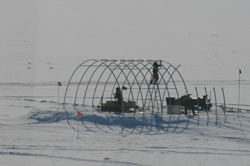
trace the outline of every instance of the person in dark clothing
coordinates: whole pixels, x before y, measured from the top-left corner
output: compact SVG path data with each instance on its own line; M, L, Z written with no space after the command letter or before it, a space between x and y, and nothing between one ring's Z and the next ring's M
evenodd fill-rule
M118 87L116 89L116 94L115 92L114 98L118 100L118 103L120 111L122 111L122 106L123 98L121 89Z
M180 97L182 98L179 98L180 105L183 106L184 106L185 110L185 115L187 115L187 111L188 109L190 110L191 108L193 115L195 115L194 106L194 105L198 103L197 102L196 100L191 98L190 95L192 94L187 94L189 95L184 95Z
M156 84L159 78L158 71L160 70L157 68L161 66L161 64L159 64L155 61L153 64L153 77L150 82L150 84Z

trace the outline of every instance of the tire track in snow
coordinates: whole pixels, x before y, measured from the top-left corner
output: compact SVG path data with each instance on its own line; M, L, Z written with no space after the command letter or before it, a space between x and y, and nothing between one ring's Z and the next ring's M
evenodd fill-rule
M86 159L81 158L67 157L51 155L43 154L24 153L18 152L0 152L0 155L8 155L19 156L34 157L51 158L57 159L61 159L77 161L83 162L100 163L106 163L114 165L120 165L137 166L142 166L141 164L134 163L122 161L118 161L110 160L109 158L105 158L102 160ZM142 165L144 166L146 165Z

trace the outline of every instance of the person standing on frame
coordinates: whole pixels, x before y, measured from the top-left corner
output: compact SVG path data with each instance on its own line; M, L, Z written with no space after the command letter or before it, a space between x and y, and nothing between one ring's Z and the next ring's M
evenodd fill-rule
M158 71L160 70L158 69L161 65L161 62L159 65L156 60L153 64L153 77L150 82L150 84L156 84L159 78Z

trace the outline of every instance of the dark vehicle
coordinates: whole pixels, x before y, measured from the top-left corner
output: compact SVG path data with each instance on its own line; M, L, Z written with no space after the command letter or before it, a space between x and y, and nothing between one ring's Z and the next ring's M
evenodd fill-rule
M188 108L190 110L191 108L193 115L195 115L195 111L193 110L200 108L198 109L205 110L211 110L209 109L213 106L212 105L210 101L212 100L207 98L207 95L204 95L203 98L197 98L199 99L193 98L190 97L191 94L189 94L187 95L182 96L175 102L179 103L179 105L183 106L185 109L185 113L187 116L187 112Z

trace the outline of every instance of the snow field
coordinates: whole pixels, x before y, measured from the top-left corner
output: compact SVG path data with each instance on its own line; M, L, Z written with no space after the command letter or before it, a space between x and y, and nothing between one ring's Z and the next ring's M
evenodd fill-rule
M250 1L240 0L213 0L205 1L193 0L187 1L173 0L142 0L133 1L109 0L102 1L96 0L87 1L71 0L10 0L1 0L0 5L0 48L0 93L0 165L13 166L45 166L70 166L86 165L90 166L131 165L152 165L163 166L168 165L217 166L249 166L250 144L250 118L248 113L227 113L226 118L220 109L216 118L214 106L211 112L200 112L199 116L172 115L144 113L126 114L102 113L89 107L84 110L67 103L65 111L57 102L57 82L61 81L63 85L60 89L60 103L62 103L66 84L75 67L87 59L161 59L167 61L176 66L181 64L180 71L192 96L196 97L195 86L202 97L206 86L214 104L213 86L216 88L216 93L219 105L223 102L221 87L225 90L227 106L238 107L238 87L239 69L242 69L240 107L249 108L249 57L250 49L249 6ZM78 110L84 114L80 117L76 116Z

